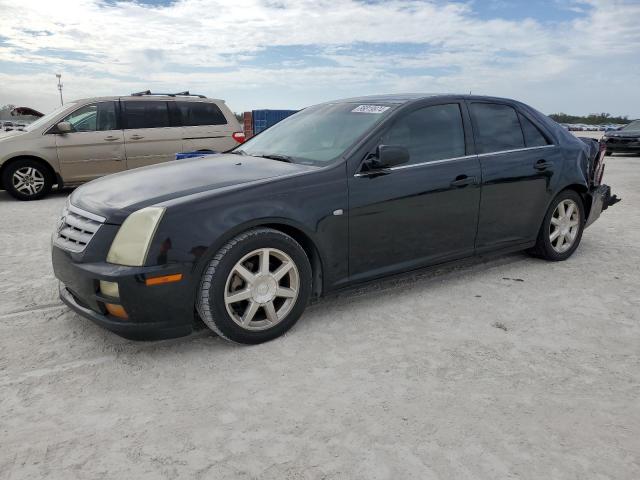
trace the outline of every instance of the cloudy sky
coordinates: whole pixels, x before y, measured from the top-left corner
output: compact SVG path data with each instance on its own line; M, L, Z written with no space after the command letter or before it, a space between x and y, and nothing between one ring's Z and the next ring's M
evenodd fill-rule
M60 0L0 0L0 104L12 103L49 111L58 105L55 72L63 73L65 99L102 95L121 95L145 89L168 92L186 90L225 99L234 112L255 108L297 108L334 98L388 92L453 92L487 94L517 98L549 113L561 111L577 114L605 111L640 118L640 0L475 0L446 2L437 0L380 1L368 0L182 0L168 1Z

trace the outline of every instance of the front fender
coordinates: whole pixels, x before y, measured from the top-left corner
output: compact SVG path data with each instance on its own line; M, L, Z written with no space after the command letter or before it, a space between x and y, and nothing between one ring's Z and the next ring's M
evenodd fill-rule
M346 177L343 168L317 172L312 182L294 178L196 199L169 206L155 235L148 256L148 265L175 263L189 266L194 277L198 277L206 264L224 244L239 233L258 226L281 226L299 232L313 244L323 266L324 285L329 288L339 280L344 280L348 274L348 216L333 212L346 211L347 205Z
M29 133L17 135L4 139L0 143L0 168L8 162L16 158L23 157L30 157L39 159L49 164L57 174L59 171L59 162L57 154L57 149L54 136L50 135L33 134Z

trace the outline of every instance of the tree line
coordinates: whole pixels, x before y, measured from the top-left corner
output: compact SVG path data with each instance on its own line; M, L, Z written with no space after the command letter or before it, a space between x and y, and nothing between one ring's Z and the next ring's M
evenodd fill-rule
M627 124L631 122L627 116L615 116L615 117L608 113L595 113L584 116L577 116L564 113L555 113L548 116L558 123L565 123L574 124L576 123L590 125L615 124Z

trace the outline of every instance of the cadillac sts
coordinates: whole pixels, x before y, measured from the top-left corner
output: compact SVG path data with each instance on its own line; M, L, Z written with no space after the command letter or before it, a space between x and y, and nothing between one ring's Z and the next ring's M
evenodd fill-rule
M602 182L604 147L590 139L579 139L533 108L513 100L467 95L387 95L334 101L306 108L226 153L148 166L99 178L78 188L71 194L52 239L52 259L63 302L81 315L118 334L133 339L165 338L189 334L198 318L225 339L246 344L262 343L283 334L296 323L311 298L371 279L487 253L523 250L548 261L566 260L577 250L585 229L618 200Z

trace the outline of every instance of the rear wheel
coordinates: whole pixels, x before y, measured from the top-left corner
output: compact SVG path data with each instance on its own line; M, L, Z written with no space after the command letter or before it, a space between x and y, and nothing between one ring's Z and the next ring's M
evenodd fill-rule
M292 327L304 311L311 291L311 268L305 252L294 239L279 231L267 228L258 228L238 235L219 250L207 267L201 280L196 307L204 323L221 336L236 343L255 344L265 342L281 335Z
M572 190L565 190L556 197L549 208L538 235L537 242L531 253L542 258L552 261L560 261L569 258L577 248L582 236L585 219L582 199L578 193Z
M53 183L50 173L44 165L39 161L28 159L23 159L12 162L5 170L3 176L3 184L5 189L15 198L21 200L34 200L42 198L50 192Z

